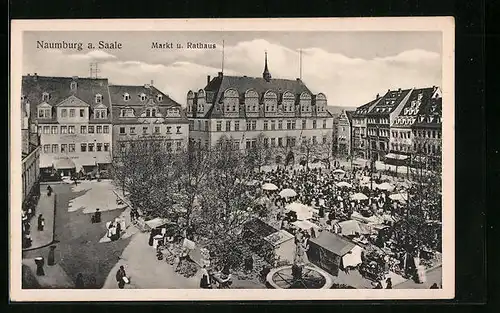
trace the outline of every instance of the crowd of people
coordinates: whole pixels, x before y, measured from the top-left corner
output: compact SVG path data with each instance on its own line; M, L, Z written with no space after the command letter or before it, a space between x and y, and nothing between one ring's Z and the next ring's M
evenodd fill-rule
M36 204L40 195L35 193L29 197L22 209L22 248L25 249L32 247L32 241L31 234L32 228L31 224L36 214ZM45 226L45 219L42 214L38 214L38 217L36 218L37 226L37 231L43 231ZM52 193L52 189L49 185L47 189L47 194L50 196Z
M295 201L310 207L316 214L308 220L318 225L318 231L329 231L343 235L340 223L351 220L374 227L369 233L354 234L348 237L364 247L368 252L364 254L360 272L364 272L367 276L382 277L390 271L394 271L408 278L418 276L416 272L420 262L413 257L432 258L432 252L426 255L420 253L422 243L397 231L396 224L406 218L412 195L416 193L410 181L397 181L380 173L372 173L368 167L348 169L341 167L333 168L329 170L320 168L311 169L304 167L298 169L279 168L266 172L260 172L256 178L263 183L271 183L277 186L277 191L267 192L268 206L276 212L276 219L283 228L294 234L299 233L301 238L307 239L316 235L316 228L305 230L292 226L297 219L293 211L288 213L287 205ZM428 212L441 211L440 201L425 200L421 208L428 218ZM426 251L441 250L437 228L428 241ZM297 196L284 198L280 196L278 190L291 189L296 192ZM355 195L364 194L364 197L356 199Z

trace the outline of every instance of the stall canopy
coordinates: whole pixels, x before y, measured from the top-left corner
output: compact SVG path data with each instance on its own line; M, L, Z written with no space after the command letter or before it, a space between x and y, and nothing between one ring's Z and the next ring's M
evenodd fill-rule
M340 267L355 266L361 263L361 256L363 249L357 245L345 239L338 235L328 232L324 232L319 237L310 239L309 242L310 247L307 253L310 261L314 264L325 270L336 277Z
M341 234L345 236L349 236L359 234L370 234L371 230L369 226L365 224L359 222L355 220L347 220L345 221L339 222L338 225L339 225L341 230Z
M146 225L152 229L157 228L158 228L165 225L170 223L168 219L160 218L155 218L145 222Z
M405 160L409 157L406 155L397 154L391 153L387 153L389 154L385 155L385 158L396 160Z
M314 228L317 232L320 228L321 227L309 221L305 220L298 220L292 223L292 224L300 229L309 231L312 228Z
M286 209L287 210L296 212L298 221L299 220L305 220L309 219L313 217L313 213L318 213L318 210L315 209L306 205L296 202L289 204L285 207Z
M265 190L273 191L278 189L278 188L275 184L271 183L266 183L262 185L262 189Z

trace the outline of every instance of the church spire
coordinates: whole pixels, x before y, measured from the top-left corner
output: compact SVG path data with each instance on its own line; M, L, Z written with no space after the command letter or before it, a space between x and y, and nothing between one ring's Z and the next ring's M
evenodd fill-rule
M265 65L263 74L263 78L267 81L269 82L271 78L271 75L268 69L267 58L267 50L265 53Z

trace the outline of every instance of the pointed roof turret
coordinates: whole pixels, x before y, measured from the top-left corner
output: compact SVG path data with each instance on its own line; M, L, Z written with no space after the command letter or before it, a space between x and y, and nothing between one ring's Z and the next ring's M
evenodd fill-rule
M263 77L268 83L271 79L271 75L268 69L267 58L267 50L265 53L265 65L263 75Z

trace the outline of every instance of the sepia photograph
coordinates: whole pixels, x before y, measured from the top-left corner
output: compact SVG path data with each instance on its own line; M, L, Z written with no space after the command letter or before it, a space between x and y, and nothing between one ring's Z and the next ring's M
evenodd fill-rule
M165 300L368 299L433 299L454 298L454 270L454 24L452 18L429 18L194 20L13 21L11 101L11 203L11 299L21 301Z

